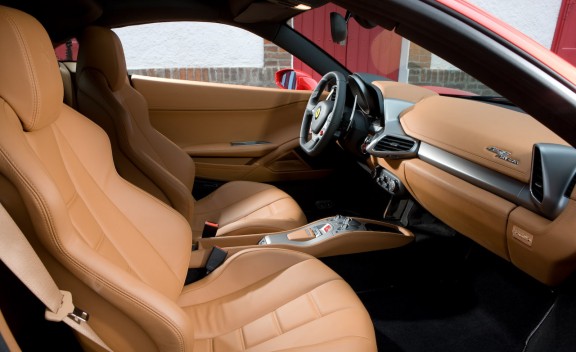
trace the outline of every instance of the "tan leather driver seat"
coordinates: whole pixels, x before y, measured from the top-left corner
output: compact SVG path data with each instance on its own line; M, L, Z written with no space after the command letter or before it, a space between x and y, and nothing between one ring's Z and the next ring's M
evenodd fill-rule
M353 290L336 274L315 258L298 252L268 249L238 252L206 278L186 286L184 282L191 253L192 239L188 222L178 212L120 177L113 166L110 143L104 131L91 121L62 103L63 90L57 63L48 35L35 19L19 11L0 6L0 156L0 173L14 184L23 199L40 241L44 259L61 288L72 291L76 305L89 312L91 325L114 351L289 351L375 351L374 331L368 314Z
M273 186L261 183L241 181L229 182L206 197L195 202L191 194L195 175L194 162L184 151L156 130L150 123L147 103L143 96L130 85L122 45L115 33L109 29L101 27L88 27L79 38L80 46L77 68L77 91L78 110L104 128L111 140L115 164L121 176L175 208L189 220L195 235L201 233L206 220L219 223L218 235L238 235L256 233L274 232L296 228L306 223L306 218L298 205L289 195Z

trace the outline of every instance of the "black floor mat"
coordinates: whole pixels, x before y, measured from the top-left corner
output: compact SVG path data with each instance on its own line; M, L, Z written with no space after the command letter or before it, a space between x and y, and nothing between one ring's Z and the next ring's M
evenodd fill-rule
M399 249L341 258L326 258L325 262L342 275L354 288L370 313L374 323L379 351L522 351L526 339L552 304L554 296L550 289L524 274L507 262L465 239L445 238L424 241Z

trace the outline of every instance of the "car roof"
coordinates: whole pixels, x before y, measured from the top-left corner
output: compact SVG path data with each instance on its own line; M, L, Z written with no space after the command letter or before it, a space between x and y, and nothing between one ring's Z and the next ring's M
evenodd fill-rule
M302 12L294 8L299 2L292 0L122 0L58 0L41 2L24 0L0 0L0 4L19 9L32 15L38 19L47 30L53 42L60 42L76 35L80 29L90 24L95 24L110 27L120 27L129 25L163 21L194 20L244 24L249 23L281 23ZM305 4L316 7L326 4L327 0L306 0Z

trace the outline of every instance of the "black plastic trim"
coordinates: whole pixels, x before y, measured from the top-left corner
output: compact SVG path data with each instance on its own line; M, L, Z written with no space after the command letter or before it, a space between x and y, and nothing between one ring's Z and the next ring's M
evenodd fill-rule
M566 206L568 202L568 198L566 194L573 180L576 176L576 149L572 147L562 145L541 143L534 145L533 152L533 164L531 174L531 196L541 213L550 219L556 218ZM540 182L541 188L535 188L533 187Z
M407 135L400 124L400 114L413 105L414 103L402 100L394 99L383 99L384 128L377 133L372 139L365 150L373 156L396 159L416 157L418 151L419 141ZM387 137L396 138L400 138L404 140L414 142L412 148L402 151L386 150L378 149L378 144Z
M411 158L417 155L419 141L416 140L406 135L402 135L388 134L383 131L385 133L379 133L373 140L366 149L368 153L375 156L393 159Z
M543 202L544 196L544 187L542 167L540 151L537 147L533 151L533 155L532 159L533 161L531 173L530 186L530 190L533 198L539 203Z
M273 42L297 57L321 75L324 75L331 71L336 71L348 76L351 72L344 66L318 46L302 35L287 25L283 25L278 27L278 32L274 38L269 38Z

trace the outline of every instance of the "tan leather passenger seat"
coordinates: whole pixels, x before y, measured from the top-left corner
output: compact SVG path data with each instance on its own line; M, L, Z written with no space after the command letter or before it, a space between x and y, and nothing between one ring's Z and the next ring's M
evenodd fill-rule
M76 306L90 312L90 325L114 351L375 351L375 336L369 315L351 288L337 275L318 260L305 254L286 250L256 249L237 253L207 277L184 287L192 241L189 223L175 210L120 177L114 168L109 140L103 130L91 121L62 103L63 90L57 63L48 35L36 20L19 11L0 6L0 168L0 173L16 186L23 199L40 241L44 260L61 289L72 291ZM83 340L86 348L96 348Z
M115 163L121 176L175 208L189 220L195 235L201 233L206 220L220 224L218 235L235 235L274 232L296 228L306 223L306 218L299 206L288 194L270 185L252 182L231 182L213 192L209 197L196 201L191 195L195 174L194 162L183 150L155 129L150 123L147 103L144 97L130 85L122 45L115 33L109 29L101 27L88 27L79 38L80 46L77 68L77 91L78 110L101 126L110 136Z

